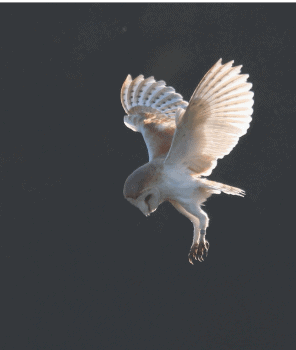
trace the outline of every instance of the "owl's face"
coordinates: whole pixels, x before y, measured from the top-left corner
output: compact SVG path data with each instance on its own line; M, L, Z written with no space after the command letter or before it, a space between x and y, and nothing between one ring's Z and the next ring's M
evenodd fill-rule
M158 159L150 162L142 166L137 169L126 179L123 190L124 197L132 204L141 210L141 211L145 216L149 216L151 213L157 209L161 202L161 193L159 188L159 184L161 183L162 160Z
M150 214L156 210L160 203L160 193L157 187L153 187L155 188L149 188L145 190L135 199L127 197L126 198L129 202L141 210L141 211L145 216L149 216Z

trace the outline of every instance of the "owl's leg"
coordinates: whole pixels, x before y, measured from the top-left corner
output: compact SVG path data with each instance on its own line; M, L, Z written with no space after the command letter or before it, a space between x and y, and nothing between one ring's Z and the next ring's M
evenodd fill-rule
M189 255L193 250L194 254L193 255L195 259L198 259L201 263L203 260L203 255L207 256L209 247L209 243L205 238L206 234L206 230L209 224L209 219L206 213L202 210L198 204L190 202L188 205L187 202L184 206L185 210L187 210L190 214L195 216L199 218L200 224L200 233L199 240L192 245Z
M208 225L209 220L205 212L200 209L202 213L198 213L198 215L194 215L187 210L179 203L175 201L170 201L176 209L193 223L194 228L194 232L192 245L188 256L190 264L193 264L193 259L199 260L201 263L203 260L203 254L206 253L206 257L209 247L209 243L205 240L206 228Z

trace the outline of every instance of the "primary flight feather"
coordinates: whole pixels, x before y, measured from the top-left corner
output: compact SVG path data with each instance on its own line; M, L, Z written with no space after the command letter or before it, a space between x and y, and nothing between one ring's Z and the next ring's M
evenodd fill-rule
M240 137L246 133L251 120L253 101L252 83L247 82L248 75L240 74L241 66L232 67L233 61L222 65L221 58L207 73L197 87L188 103L171 87L167 87L165 81L155 81L153 77L145 78L141 75L134 79L128 75L121 89L121 101L124 109L127 114L124 118L124 124L134 131L141 132L148 148L149 162L136 170L127 179L124 186L124 197L142 211L146 216L157 209L162 202L169 201L181 213L191 220L194 226L193 242L189 254L189 260L193 265L193 259L203 261L203 256L208 253L209 243L205 238L209 220L207 215L200 207L212 194L224 193L241 196L245 195L243 190L206 179L217 165L217 160L230 153L237 143Z

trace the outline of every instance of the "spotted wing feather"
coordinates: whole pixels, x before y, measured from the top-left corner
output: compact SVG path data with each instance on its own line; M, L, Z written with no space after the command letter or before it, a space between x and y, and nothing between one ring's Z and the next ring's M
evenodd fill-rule
M176 112L180 109L184 110L188 106L188 102L184 101L182 96L176 92L172 87L167 87L165 81L155 81L154 77L149 77L145 79L142 74L133 80L131 76L128 75L121 89L121 101L124 109L127 114L124 118L125 124L131 129L142 133L147 146L150 160L158 156L166 154L169 150L176 127L175 120Z

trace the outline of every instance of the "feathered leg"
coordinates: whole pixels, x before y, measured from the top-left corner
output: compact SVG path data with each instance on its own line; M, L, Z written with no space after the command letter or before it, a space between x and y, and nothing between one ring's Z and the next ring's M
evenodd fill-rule
M198 205L192 208L190 206L186 206L186 208L176 201L171 201L172 205L182 214L186 217L192 222L194 226L194 230L193 241L188 257L191 264L193 264L193 259L199 260L201 263L203 260L203 254L205 253L207 257L209 246L209 242L205 240L206 230L208 226L209 220L207 214L203 211L202 211Z

